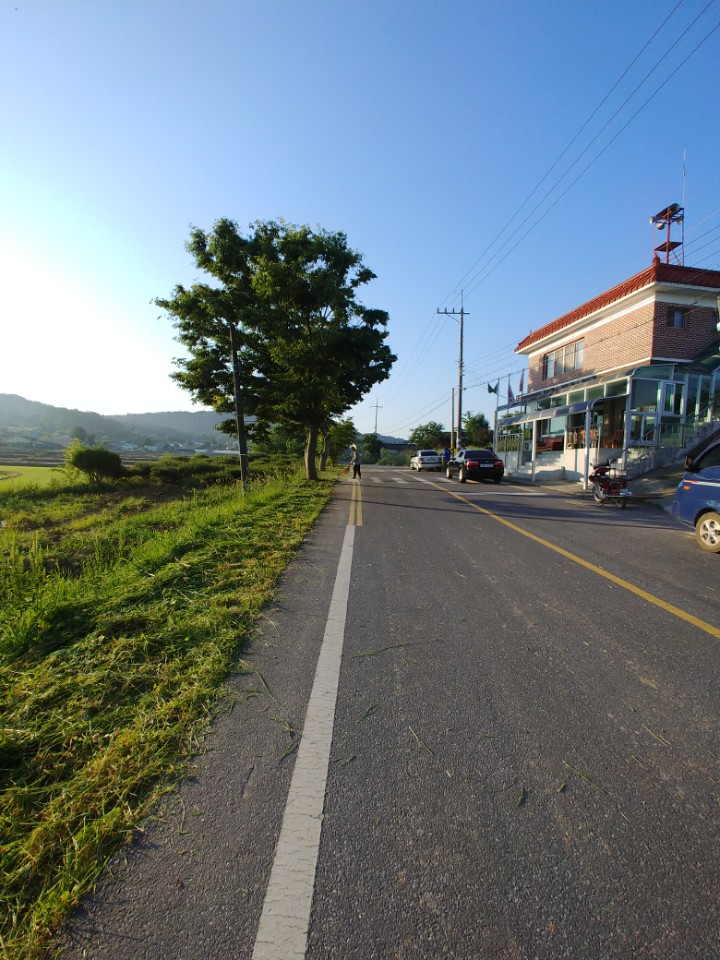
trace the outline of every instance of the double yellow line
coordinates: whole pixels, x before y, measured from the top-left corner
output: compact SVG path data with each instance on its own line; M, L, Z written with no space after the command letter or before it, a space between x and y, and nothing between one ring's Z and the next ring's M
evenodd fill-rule
M362 488L360 482L353 482L348 525L353 526L363 526L362 513Z

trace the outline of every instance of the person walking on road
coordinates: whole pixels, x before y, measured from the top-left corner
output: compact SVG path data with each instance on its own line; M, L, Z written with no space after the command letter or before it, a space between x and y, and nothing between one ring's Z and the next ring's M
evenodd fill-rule
M351 445L351 458L352 472L353 479L361 479L361 460L360 453L355 444Z

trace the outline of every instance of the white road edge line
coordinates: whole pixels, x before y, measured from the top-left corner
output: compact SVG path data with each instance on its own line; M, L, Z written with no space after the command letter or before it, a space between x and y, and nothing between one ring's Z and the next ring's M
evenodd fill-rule
M346 620L354 540L356 527L348 525L346 529L324 635L280 833L252 956L253 960L304 960L306 951L323 814L323 809Z

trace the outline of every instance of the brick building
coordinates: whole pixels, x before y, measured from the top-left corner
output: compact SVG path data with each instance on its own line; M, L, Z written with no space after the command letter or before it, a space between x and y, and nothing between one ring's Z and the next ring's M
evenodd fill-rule
M502 450L504 438L510 469L515 451L515 472L535 474L538 469L562 470L566 476L586 479L590 464L613 452L627 464L642 461L649 467L658 461L661 449L667 460L707 424L720 417L719 326L720 272L660 262L657 258L650 267L537 330L520 342L514 352L528 357L528 390L519 399L520 413L507 408L498 422L498 445Z

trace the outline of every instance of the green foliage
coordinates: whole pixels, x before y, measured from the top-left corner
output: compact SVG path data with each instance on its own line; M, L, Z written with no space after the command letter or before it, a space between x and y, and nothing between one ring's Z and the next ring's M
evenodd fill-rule
M482 414L475 414L468 412L463 419L464 434L466 443L471 446L476 446L481 448L492 447L493 443L493 432L490 428L486 417Z
M413 444L419 449L438 449L444 447L447 442L447 434L442 424L434 421L431 421L426 424L420 425L413 430L409 437L409 442Z
M386 466L409 466L411 457L407 454L397 453L383 449L378 464Z
M346 235L270 221L254 223L251 233L243 237L233 221L220 219L209 234L194 228L188 248L197 266L211 275L215 284L196 284L188 290L177 285L171 298L155 301L174 318L179 340L188 350L189 358L175 361L179 369L173 376L194 398L221 413L234 411L233 343L237 349L244 411L257 417L260 428L278 425L306 436L305 466L309 479L317 478L315 459L318 438L329 422L359 401L375 384L387 378L395 357L385 344L387 312L364 307L357 299L357 289L375 277L363 264L361 255L348 247Z
M329 455L332 463L337 463L339 456L350 447L350 445L357 442L358 435L357 430L352 419L346 419L331 423L328 429L329 443Z
M377 433L364 434L360 439L361 451L362 460L366 463L377 463L380 457L382 448Z
M196 488L222 484L240 483L240 460L232 455L210 456L197 454L191 457L187 456L164 455L156 461L133 465L127 472L127 476L150 480L154 483L161 484L178 485L187 488ZM266 480L298 469L302 454L274 453L258 453L251 458L251 473L254 483L260 484Z
M86 475L91 482L113 481L122 477L125 471L119 454L102 447L85 447L77 437L65 451L65 463L67 468L78 471Z
M264 431L258 431L259 435L257 439L253 439L253 452L268 455L282 454L298 458L302 458L305 442L303 432L297 428L289 429L280 425L274 425Z

